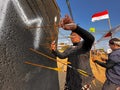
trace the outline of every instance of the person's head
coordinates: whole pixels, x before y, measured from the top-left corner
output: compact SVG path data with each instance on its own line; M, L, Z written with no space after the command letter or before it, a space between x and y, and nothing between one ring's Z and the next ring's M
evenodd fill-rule
M120 48L120 38L113 38L109 40L109 45L112 50L114 50Z
M78 33L72 32L70 36L72 43L77 43L81 41L81 37L77 34Z

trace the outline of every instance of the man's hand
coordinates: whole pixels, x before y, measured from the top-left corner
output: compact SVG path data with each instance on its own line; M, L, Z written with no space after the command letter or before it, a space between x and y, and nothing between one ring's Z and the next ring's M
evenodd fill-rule
M54 51L56 50L56 45L54 40L51 44L51 50L55 50Z
M77 26L73 21L68 15L64 15L66 16L62 19L61 20L59 23L59 26L65 30L74 30L78 27Z

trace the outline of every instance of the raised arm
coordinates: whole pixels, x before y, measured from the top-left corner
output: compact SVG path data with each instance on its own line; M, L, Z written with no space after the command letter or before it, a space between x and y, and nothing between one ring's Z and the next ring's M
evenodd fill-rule
M82 28L78 26L77 27L73 32L77 33L79 35L83 38L84 42L83 45L83 49L90 50L93 44L95 39L93 35L86 30L85 30Z
M71 31L76 33L81 36L84 40L83 47L83 49L90 50L92 46L92 44L93 44L95 39L93 35L86 30L85 30L74 23L71 18L67 15L66 14L65 18L63 18L60 22L60 27L61 27L65 30L71 30Z
M52 52L55 56L60 58L63 59L67 57L69 53L70 52L66 51L62 52L62 53L57 50L56 45L54 40L51 44L51 48Z

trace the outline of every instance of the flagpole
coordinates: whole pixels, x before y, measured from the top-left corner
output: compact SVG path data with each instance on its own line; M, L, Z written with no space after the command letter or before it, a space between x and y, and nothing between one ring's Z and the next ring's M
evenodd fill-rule
M108 18L108 24L110 29L112 29L111 23L110 22L110 18Z
M108 23L110 30L112 29L112 24L111 26L110 18L108 18ZM110 31L110 33L113 33L111 31ZM111 38L112 38L112 34L111 34Z

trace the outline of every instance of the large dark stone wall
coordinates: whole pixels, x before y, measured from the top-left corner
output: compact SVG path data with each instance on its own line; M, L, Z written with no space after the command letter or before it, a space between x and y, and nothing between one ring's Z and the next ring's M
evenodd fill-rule
M40 64L51 67L57 67L57 63L44 56L38 54L30 50L30 48L32 48L52 57L54 57L51 53L50 47L50 43L55 39L57 40L57 37L58 33L53 26L49 27L39 28L35 28L37 24L39 22L35 22L29 25L21 18L25 16L23 16L18 6L14 1L18 1L25 13L25 14L29 20L32 20L38 18L42 18L42 23L40 24L41 26L52 25L54 24L54 17L57 16L59 22L59 17L60 17L59 13L59 9L55 6L55 1L53 0L7 0L3 1L1 0L1 4L6 3L7 5L6 11L2 12L3 7L0 7L1 11L5 17L1 18L0 20L1 24L0 31L0 90L59 90L58 76L58 72L53 70L43 68L25 64L26 60L33 63ZM37 39L35 39L37 34L42 35ZM36 44L40 43L39 44L36 48L35 42L39 42ZM28 28L32 26L35 26L34 28ZM34 41L37 40L39 41Z

